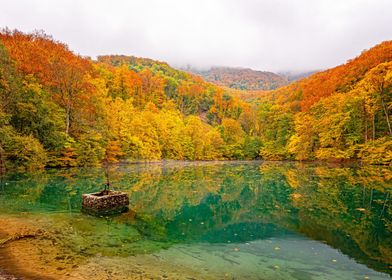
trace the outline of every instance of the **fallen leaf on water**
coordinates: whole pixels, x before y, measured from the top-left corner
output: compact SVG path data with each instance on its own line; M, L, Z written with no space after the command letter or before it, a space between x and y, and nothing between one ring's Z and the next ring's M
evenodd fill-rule
M298 193L295 193L291 194L291 197L294 199L298 199L302 197L302 195Z

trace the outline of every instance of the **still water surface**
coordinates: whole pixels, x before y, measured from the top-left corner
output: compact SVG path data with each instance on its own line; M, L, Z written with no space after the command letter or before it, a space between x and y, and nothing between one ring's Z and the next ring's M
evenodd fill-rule
M63 278L118 279L142 279L146 278L169 279L391 279L392 269L392 168L370 166L354 167L331 166L316 164L251 162L188 163L170 162L157 164L141 164L111 167L110 175L114 188L129 193L131 211L115 217L92 217L80 213L82 193L98 191L105 182L103 169L97 168L50 170L37 173L19 173L9 174L0 180L0 220L30 222L43 229L57 251L45 264L67 272ZM46 252L46 242L40 245L41 262L51 253ZM39 275L50 276L50 269L44 269ZM37 244L38 239L22 241L26 243ZM28 278L29 270L25 268L22 274ZM6 230L0 222L0 233ZM19 246L17 241L9 246ZM18 260L13 260L16 268Z

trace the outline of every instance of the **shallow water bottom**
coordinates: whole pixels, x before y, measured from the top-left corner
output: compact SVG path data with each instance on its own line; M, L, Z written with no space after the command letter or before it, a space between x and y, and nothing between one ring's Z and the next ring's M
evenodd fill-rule
M100 267L105 266L109 276L117 275L118 277L111 279L127 279L131 277L135 277L135 273L140 273L143 277L178 279L259 279L270 280L275 279L279 280L302 279L326 280L333 279L388 279L387 275L372 271L355 263L351 260L341 256L335 250L331 250L324 245L304 240L288 239L290 240L272 239L273 240L258 241L247 244L216 245L212 246L208 244L188 245L180 245L150 256L140 256L124 258L107 258L97 257L92 259L83 269L94 271L89 277L97 276ZM130 268L136 263L140 271ZM313 256L313 261L309 261L309 256ZM279 250L287 252L275 253ZM150 269L154 266L155 273Z
M99 244L102 239L96 233L92 236L84 235L78 225L83 224L83 228L91 230L87 222L95 219L81 215L68 215L58 214L45 217L39 216L3 217L1 238L18 234L27 234L36 235L32 238L23 238L6 243L0 250L0 267L7 268L6 272L25 279L152 279L243 279L284 280L374 279L390 279L389 275L372 270L323 243L294 234L238 243L205 243L173 244L167 248L156 249L162 244L135 239L124 243L105 243ZM90 236L95 242L94 249L81 247L81 245L91 244ZM71 223L75 227L71 236L67 229ZM98 225L97 230L107 235ZM123 254L112 253L112 249ZM129 252L139 252L145 250L145 254ZM59 228L59 218L63 221ZM102 219L98 224L106 224Z

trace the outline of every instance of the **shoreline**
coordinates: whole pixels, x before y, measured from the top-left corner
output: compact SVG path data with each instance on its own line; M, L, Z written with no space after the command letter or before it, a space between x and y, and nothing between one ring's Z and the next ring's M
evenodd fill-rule
M230 164L252 164L256 163L265 164L296 164L319 165L323 165L333 167L367 167L365 166L374 167L392 167L388 164L372 164L356 159L332 160L296 160L292 159L274 160L252 159L253 160L245 159L241 159L231 160L227 159L217 160L178 160L163 159L159 160L131 161L124 160L117 163L113 163L108 166L119 168L129 166L148 166L152 165L159 166L174 166L180 164L184 166L201 165ZM19 169L8 169L0 175L0 185L3 176L14 173L23 173L38 172L54 170L65 170L87 168L103 168L104 164L99 164L92 166L70 166L58 167L46 166L42 168L29 170Z

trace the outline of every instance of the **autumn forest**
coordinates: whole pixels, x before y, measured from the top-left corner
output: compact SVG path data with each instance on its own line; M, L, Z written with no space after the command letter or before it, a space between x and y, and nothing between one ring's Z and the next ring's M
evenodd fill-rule
M273 90L239 90L213 84L196 75L172 68L166 63L143 58L113 55L101 56L95 60L77 55L64 44L41 32L26 34L18 31L2 30L0 34L0 166L3 171L9 169L34 169L48 167L93 166L105 162L136 161L169 159L176 160L321 160L332 161L359 160L366 163L392 165L392 40L380 44L341 65Z

